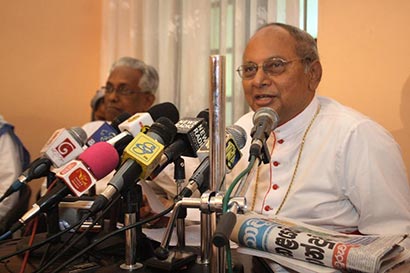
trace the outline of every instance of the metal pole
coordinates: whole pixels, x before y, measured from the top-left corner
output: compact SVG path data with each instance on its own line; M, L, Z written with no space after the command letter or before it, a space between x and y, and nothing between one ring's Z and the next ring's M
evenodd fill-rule
M211 192L216 192L220 187L223 181L225 173L225 119L225 107L226 103L225 84L225 56L213 55L210 58L210 92L209 96L210 102L210 131L209 135L210 139L210 188ZM219 251L224 251L215 247L209 240L208 247L212 250L211 259L211 272L225 272L225 261ZM209 230L209 238L212 238L216 227L216 213L214 212L206 216L209 218L211 228ZM224 191L226 189L220 189Z

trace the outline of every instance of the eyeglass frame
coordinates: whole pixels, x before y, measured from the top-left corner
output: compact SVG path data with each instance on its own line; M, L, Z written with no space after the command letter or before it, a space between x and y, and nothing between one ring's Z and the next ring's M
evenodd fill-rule
M236 70L241 78L245 80L249 80L253 79L256 75L260 67L261 67L265 74L269 75L270 76L276 76L281 74L286 71L285 70L287 65L295 61L302 61L306 59L307 58L298 58L289 60L285 60L281 58L277 57L272 57L265 59L261 65L259 65L253 62L248 62L247 64L243 64L239 66ZM275 73L271 73L268 71L264 69L264 67L268 61L272 61L270 60L277 60L281 61L283 69L281 72ZM255 74L251 77L243 77L243 69L241 70L244 66L248 65L251 64L256 68Z
M127 85L122 84L118 86L120 87L114 88L114 86L113 85L109 85L108 87L111 87L110 90L107 88L107 86L102 86L101 88L104 92L104 94L109 94L116 93L121 96L130 96L135 94L139 94L152 93L149 91L140 91L132 90L128 89Z

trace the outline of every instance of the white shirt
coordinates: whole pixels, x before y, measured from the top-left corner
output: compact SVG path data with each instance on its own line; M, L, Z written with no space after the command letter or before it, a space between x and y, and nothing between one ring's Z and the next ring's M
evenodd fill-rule
M18 148L16 144L8 133L4 133L0 138L0 195L3 195L5 192L21 173L21 161L20 163ZM0 219L4 217L9 210L14 207L18 200L19 192L15 192L0 203ZM0 115L0 121L2 121L2 117Z
M267 142L271 157L270 164L261 164L259 168L259 177L255 196L256 170L248 176L246 196L249 209L254 207L254 211L267 215L274 215L282 202L287 191L289 191L279 215L299 220L306 223L343 232L359 231L363 234L386 234L410 232L410 192L404 165L398 145L387 131L369 118L331 99L317 96L305 110L293 119L274 130ZM248 138L241 160L227 179L228 183L247 167L251 137ZM236 124L244 128L249 136L253 125L252 118L254 113L250 112L241 117ZM320 104L320 110L310 129L307 133L302 151L300 151L303 135L314 117ZM288 188L297 165L297 171L291 189ZM301 157L298 166L296 162L299 153Z

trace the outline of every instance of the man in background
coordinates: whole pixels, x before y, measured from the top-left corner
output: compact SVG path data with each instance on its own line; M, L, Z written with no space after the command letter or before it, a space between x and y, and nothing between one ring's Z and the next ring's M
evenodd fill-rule
M98 89L96 92L96 93L91 100L91 121L104 120L105 120L105 111L104 96L104 92L102 89Z
M132 115L139 112L146 112L153 104L155 100L155 93L158 87L159 79L157 71L152 67L137 59L129 57L122 57L115 62L112 66L106 84L103 88L104 93L105 111L105 119L111 121L121 113L126 112Z

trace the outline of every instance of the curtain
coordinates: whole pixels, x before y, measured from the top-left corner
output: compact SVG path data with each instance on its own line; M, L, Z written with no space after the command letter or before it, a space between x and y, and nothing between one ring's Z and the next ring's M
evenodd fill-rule
M231 123L249 110L244 98L240 79L235 70L242 63L242 55L247 41L258 27L268 22L276 21L289 23L301 27L303 18L303 0L104 0L103 5L101 68L101 85L105 82L110 65L118 58L124 56L130 56L138 58L155 67L159 73L160 81L157 97L157 102L173 102L179 110L181 117L194 117L209 105L209 56L213 54L226 56L226 85L227 101L226 110L227 124Z

